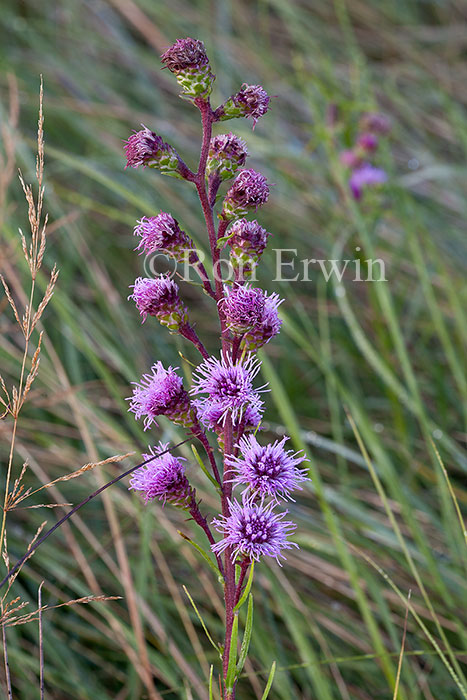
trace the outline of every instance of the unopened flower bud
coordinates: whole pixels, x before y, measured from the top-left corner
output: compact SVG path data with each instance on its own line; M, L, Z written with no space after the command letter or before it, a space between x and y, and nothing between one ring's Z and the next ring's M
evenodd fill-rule
M260 117L264 115L267 111L269 106L270 98L264 89L259 85L251 85L243 84L240 90L216 110L215 115L217 120L222 121L239 117L251 117L255 126Z
M225 220L230 220L246 215L250 209L256 209L261 205L267 202L269 195L269 189L266 178L261 174L252 169L246 169L240 171L237 175L224 200L222 216Z
M359 126L361 130L382 134L387 134L391 129L391 123L389 118L384 113L366 113L361 117Z
M340 152L339 157L340 162L347 167L352 168L352 169L357 167L361 164L362 160L360 153L354 149L347 149L349 150L344 150Z
M216 76L212 73L203 42L189 38L177 40L161 57L161 61L176 77L177 81L182 89L182 94L194 99L208 97L212 90L212 85Z
M365 151L370 152L376 150L378 144L378 140L377 136L373 133L369 132L365 132L358 137L357 143L357 147Z
M136 168L140 166L147 166L158 169L164 174L181 178L185 176L183 166L177 153L173 147L163 141L161 137L156 134L143 125L143 129L132 134L125 143L124 147L127 159L127 163L126 167Z
M177 262L182 262L186 260L187 250L193 250L194 246L193 242L186 233L180 227L177 221L168 212L162 212L155 217L143 217L138 223L134 230L134 234L141 237L141 239L136 249L141 253L149 254L159 250L169 253Z
M238 168L244 165L248 154L246 144L242 139L232 133L214 136L211 140L208 157L206 171L208 175L215 173L223 180L233 177Z
M233 223L229 231L228 244L231 248L230 257L230 263L235 271L239 270L244 279L249 277L257 264L266 247L267 239L270 234L255 220L250 221L242 218Z
M186 308L179 296L179 287L168 275L164 275L157 278L137 278L133 287L133 293L129 298L134 301L144 321L148 315L154 316L159 320L161 324L167 327L171 330L177 330L188 322L188 313Z

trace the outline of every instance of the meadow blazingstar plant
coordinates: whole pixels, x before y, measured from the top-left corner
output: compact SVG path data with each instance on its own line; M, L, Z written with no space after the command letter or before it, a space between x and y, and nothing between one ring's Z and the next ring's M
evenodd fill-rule
M162 63L176 78L184 95L200 110L203 132L198 171L192 172L173 148L147 127L131 135L125 145L128 167L147 166L181 178L196 188L205 222L214 278L207 277L189 236L168 211L153 216L143 215L133 231L139 240L136 250L146 256L163 252L179 263L188 260L195 263L219 326L221 345L211 355L189 322L187 308L178 285L168 274L135 279L130 297L145 322L149 316L192 343L201 355L201 363L193 370L191 387L186 389L176 369L156 362L134 387L129 409L148 431L158 427L157 418L163 416L186 429L202 445L208 465L197 462L209 476L219 502L219 516L207 518L189 479L195 466L169 453L161 454L168 446L162 443L151 446L143 458L155 457L152 461L134 471L129 488L139 493L147 505L155 500L184 509L206 534L209 548L203 558L214 558L224 590L225 614L225 640L219 647L222 660L221 686L223 700L234 700L239 672L236 657L237 608L247 599L254 562L268 556L282 561L285 550L298 546L288 539L296 528L279 505L307 480L304 455L285 448L287 435L271 444L258 438L265 406L263 398L267 388L258 381L261 364L255 352L280 332L282 322L277 312L282 300L276 293L270 294L248 282L259 263L270 235L257 221L244 218L267 202L270 192L265 175L245 166L248 154L246 142L233 133L213 135L213 124L236 118L251 118L254 126L269 108L270 98L261 85L245 85L215 110L209 100L214 77L203 42L189 38L179 40L162 55ZM219 271L223 250L229 255L234 278L223 278ZM223 182L229 180L224 195L219 194ZM235 498L235 489L241 490L241 499ZM210 436L217 442L217 455Z

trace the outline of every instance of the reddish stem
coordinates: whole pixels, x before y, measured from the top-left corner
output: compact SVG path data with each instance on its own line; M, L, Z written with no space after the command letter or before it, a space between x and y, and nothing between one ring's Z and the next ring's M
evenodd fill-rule
M197 438L199 439L203 446L210 462L213 474L221 489L223 488L222 481L220 476L212 447L209 442L205 433L199 425L196 430L193 431Z
M200 353L204 359L208 359L209 354L193 328L193 327L188 324L184 324L179 327L179 333L186 339L193 343Z
M194 521L202 528L206 535L211 545L215 544L215 541L207 521L200 511L198 503L196 501L194 496L192 496L192 500L190 506L189 511ZM224 577L224 567L220 556L217 554L215 554L217 563L220 572Z
M214 185L209 196L206 190L206 165L212 132L212 124L215 119L209 100L197 99L196 104L201 113L203 132L203 137L198 170L194 179L206 223L211 251L215 286L215 295L221 330L222 342L222 352L227 358L230 347L229 331L226 326L220 301L223 297L223 282L220 269L220 252L217 246L217 240L224 235L229 222L221 220L217 233L215 227L213 214L214 198ZM235 565L232 559L232 551L230 547L225 550L224 561L225 633L225 639L223 659L223 670L224 688L227 671L233 622L233 610L235 603L236 590L235 577ZM233 432L231 416L227 416L224 431L224 472L222 484L222 511L225 518L230 515L229 499L232 492L232 485L229 478L230 472L225 463L225 457L233 453ZM213 452L204 434L204 439L199 435L211 461L210 451ZM224 695L224 700L235 700L235 691L229 693L225 688Z

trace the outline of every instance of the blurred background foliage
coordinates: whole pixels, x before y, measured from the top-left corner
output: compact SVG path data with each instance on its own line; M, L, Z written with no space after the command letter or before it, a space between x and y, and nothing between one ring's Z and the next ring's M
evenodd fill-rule
M44 346L39 375L20 421L13 476L28 462L26 484L36 487L96 459L145 448L149 437L126 411L130 384L157 359L191 369L177 353L197 362L192 350L149 320L143 327L128 297L128 287L143 270L131 232L137 218L170 210L203 248L206 240L193 188L150 171L124 171L122 141L143 122L172 143L191 166L196 164L200 135L198 113L179 96L173 75L160 70L159 54L177 38L189 35L204 40L217 76L213 102L220 102L243 82L260 83L275 97L271 111L256 126L237 120L226 125L248 141L251 166L263 171L275 185L270 201L257 218L274 234L269 247L296 249L300 258L366 258L383 258L388 283L356 283L351 265L341 284L325 280L314 265L309 283L273 282L274 253L266 252L259 281L286 297L282 335L266 348L263 375L271 384L265 438L288 431L297 449L308 450L312 482L290 506L302 548L290 554L283 569L266 562L256 569L255 626L250 659L238 690L240 699L261 698L269 665L276 658L278 669L271 697L275 700L391 700L455 700L467 696L466 543L455 507L466 507L465 396L466 126L466 5L462 0L382 3L375 1L245 0L94 0L43 2L3 0L0 16L1 119L15 145L17 162L28 182L34 179L35 135L40 73L45 83L46 205L50 218L45 270L56 262L61 271L56 292L43 320ZM185 582L215 638L221 638L221 589L177 530L192 531L179 512L155 504L145 509L123 482L86 507L38 550L15 584L15 591L35 609L39 583L44 579L43 602L52 605L90 594L122 596L120 600L58 609L44 613L45 697L83 699L206 698L209 666L216 658L180 585ZM391 116L393 128L378 159L390 177L382 193L369 192L358 206L350 199L337 151L352 144L361 113L376 108ZM12 179L4 206L0 266L20 304L27 278L17 230L27 228L27 211L17 178ZM33 623L6 629L14 698L38 698L38 628ZM24 552L40 522L53 524L63 509L18 509L8 515L8 543L12 562ZM5 298L0 299L0 362L9 387L18 380L22 343ZM48 503L75 503L138 458L97 470L47 491ZM217 342L210 303L195 286L182 286L199 331L212 349ZM195 464L189 470L209 513L217 506ZM21 109L18 127L8 126L9 101L17 90ZM12 423L1 422L0 457L6 465ZM410 608L401 675L397 673L407 604ZM151 440L181 438L163 422ZM155 677L150 692L143 682L148 663Z

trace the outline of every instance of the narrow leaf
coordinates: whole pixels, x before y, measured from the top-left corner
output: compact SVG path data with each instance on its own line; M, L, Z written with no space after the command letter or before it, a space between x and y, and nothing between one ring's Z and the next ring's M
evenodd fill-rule
M237 642L238 640L238 614L234 615L229 652L229 659L227 673L225 681L227 692L232 692L236 677Z
M197 462L201 469L204 473L217 489L219 488L219 485L215 479L209 472L206 468L195 446L193 444L191 447L195 458Z
M244 590L238 602L234 608L234 612L237 612L243 605L246 601L249 595L252 585L253 581L254 569L254 561L252 561L250 570L247 582Z
M210 666L209 685L209 700L214 700L213 691L213 665Z
M266 700L269 694L270 689L271 689L275 674L276 668L276 661L274 661L272 665L270 673L268 679L267 684L262 697L261 700Z
M200 554L203 558L208 564L215 573L217 578L222 578L219 570L207 553L204 549L181 531L177 530L178 534L185 540L191 544Z
M185 585L182 586L186 594L189 599L192 606L203 628L203 629L211 644L216 650L220 654L221 658L220 649L219 645L214 642L208 630L204 621L199 612L193 599L187 589Z
M245 626L245 630L240 651L239 659L237 665L237 678L242 671L245 662L247 657L251 639L253 626L253 596L250 594L248 601L248 605L247 616Z

